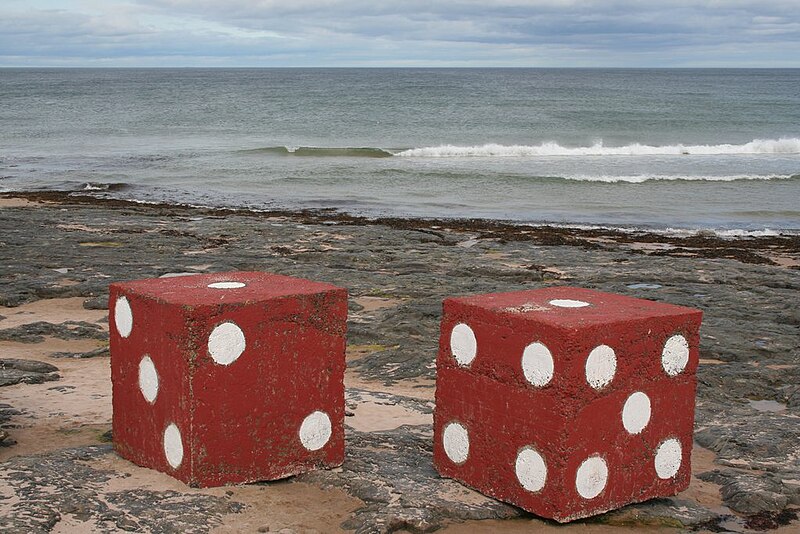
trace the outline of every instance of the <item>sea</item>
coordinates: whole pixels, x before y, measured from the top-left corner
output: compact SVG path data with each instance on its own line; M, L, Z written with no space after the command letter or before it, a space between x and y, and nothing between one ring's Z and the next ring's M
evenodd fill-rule
M170 203L258 210L305 209L337 211L370 217L469 218L499 219L522 224L548 224L680 232L712 230L722 235L764 235L800 232L800 69L358 69L0 69L0 191L64 191L150 203Z

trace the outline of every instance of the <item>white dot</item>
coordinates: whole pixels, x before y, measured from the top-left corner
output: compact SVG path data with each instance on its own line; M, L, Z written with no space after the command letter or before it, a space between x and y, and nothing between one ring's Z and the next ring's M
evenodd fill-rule
M682 449L679 441L673 437L662 442L657 449L654 462L657 475L662 479L668 479L674 477L680 468L682 459Z
M584 301L568 299L555 299L548 302L553 306L565 308L579 308L583 307L590 306L590 303Z
M605 460L599 456L593 456L586 459L580 466L577 471L576 478L576 489L581 496L586 499L591 499L599 495L605 487L608 477L608 469Z
M662 353L662 365L666 373L670 376L674 376L682 372L688 363L689 357L688 341L681 335L677 334L669 338L665 344Z
M184 453L180 431L174 423L168 426L164 433L164 450L166 458L171 467L176 469L181 465Z
M469 436L467 430L459 422L451 422L446 425L443 432L443 443L445 452L449 459L456 464L461 464L465 462L469 453Z
M523 488L530 492L536 492L542 489L545 485L547 474L547 468L543 457L531 447L526 447L521 450L517 456L515 468L517 478Z
M245 348L246 344L245 337L242 331L237 325L232 322L225 322L214 328L209 337L208 342L208 349L209 353L215 362L222 365L230 365L241 355Z
M159 378L154 364L151 358L146 354L141 360L139 366L139 387L145 399L152 404L155 400L157 396L159 388Z
M460 366L466 366L470 364L476 356L477 348L477 343L475 335L472 329L467 325L463 323L459 323L453 328L450 338L450 345L452 354Z
M314 411L304 419L300 427L299 436L302 444L308 451L315 451L321 449L329 440L332 434L332 428L331 421L328 415L321 411Z
M124 296L118 298L115 303L114 318L115 324L118 332L123 338L127 338L131 333L133 325L133 320L132 311L128 299Z
M247 285L241 282L229 281L225 282L215 282L210 284L206 287L217 289L232 289L244 287Z
M651 403L649 398L644 392L635 392L629 396L624 405L622 413L622 419L624 427L628 433L635 435L640 433L648 424L651 416Z
M522 361L522 367L525 378L528 382L537 387L542 387L548 384L553 377L554 365L553 359L550 351L543 343L535 342L526 346L523 352Z
M614 377L616 370L616 360L615 351L610 347L606 345L599 345L592 350L586 360L585 368L586 380L592 388L598 390L604 387L610 383Z

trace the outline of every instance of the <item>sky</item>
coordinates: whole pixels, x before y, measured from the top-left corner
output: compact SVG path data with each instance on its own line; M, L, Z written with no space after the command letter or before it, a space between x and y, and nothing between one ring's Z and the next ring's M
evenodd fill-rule
M139 67L550 67L800 67L800 0L602 0L267 0L0 0L0 66Z

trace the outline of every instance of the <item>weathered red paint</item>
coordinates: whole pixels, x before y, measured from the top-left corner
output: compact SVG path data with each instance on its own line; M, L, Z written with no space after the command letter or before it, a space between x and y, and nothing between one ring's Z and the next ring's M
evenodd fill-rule
M162 471L191 485L203 487L281 478L317 467L334 467L342 464L344 453L344 382L347 291L331 285L291 277L255 272L233 272L116 283L110 286L110 343L113 390L113 439L116 452L134 463ZM245 334L246 348L230 366L217 363L209 356L208 337L215 326L232 320ZM305 417L317 409L329 415L332 429L329 441L320 450L310 451L302 446L298 432ZM145 353L152 358L159 376L159 393L151 405L139 389L139 364ZM183 462L175 470L165 458L163 435L167 424L175 423L182 434ZM122 338L114 321L115 304L122 295L128 299L133 315L133 328L128 338ZM211 289L207 284L226 281L244 282L246 287L231 289Z
M436 406L434 420L434 464L442 476L454 478L486 494L521 507L537 515L565 522L652 498L673 495L685 489L689 483L701 311L693 309L578 288L560 287L537 290L445 299L437 367ZM554 364L553 378L545 387L534 387L524 377L521 361L524 348L532 342L543 342L551 351ZM523 447L532 445L544 457L548 472L544 488L532 493L521 486L515 474L516 456ZM613 381L598 391L588 385L584 365L591 350L602 343L615 349L617 366ZM608 480L601 494L586 500L576 491L576 472L581 462L594 453L604 458L608 466ZM627 397L640 390L651 399L650 422L640 434L633 435L624 430L621 413ZM657 446L666 438L678 438L682 448L682 465L675 476L664 481L655 474L654 457ZM689 359L684 371L669 377L662 368L661 355L664 342L674 334L682 334L689 343ZM460 367L451 353L450 332L460 322L472 327L477 341L477 354L469 366ZM449 460L442 443L444 426L458 420L469 432L469 456L460 466ZM554 299L576 299L592 304L583 308L557 308L547 303Z

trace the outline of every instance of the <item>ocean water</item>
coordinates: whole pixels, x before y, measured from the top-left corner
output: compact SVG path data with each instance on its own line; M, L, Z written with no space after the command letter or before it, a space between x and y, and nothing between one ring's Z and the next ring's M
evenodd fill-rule
M253 208L327 208L371 216L470 217L512 220L522 223L550 223L662 229L713 229L734 232L800 231L800 70L435 69L0 69L0 190L69 190L136 200Z

